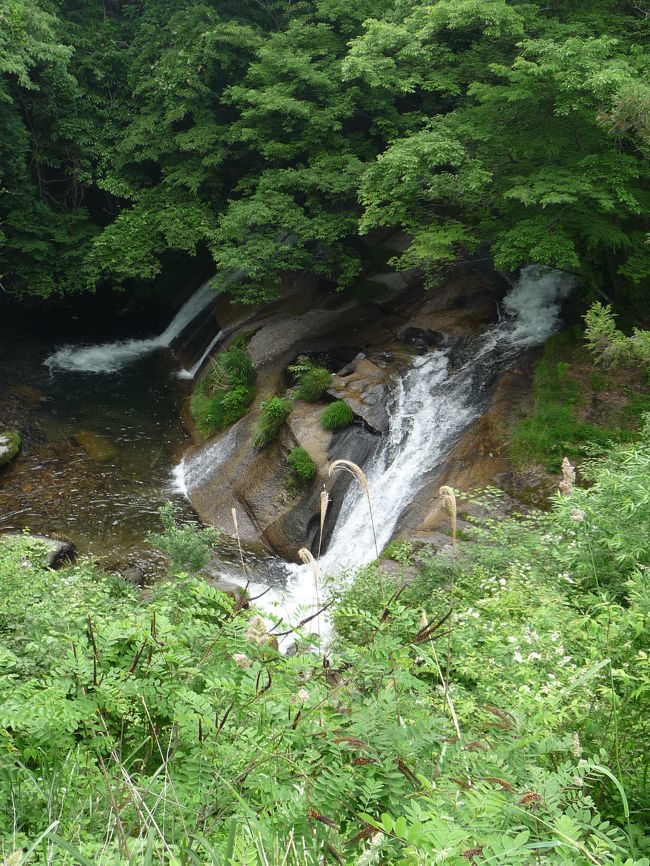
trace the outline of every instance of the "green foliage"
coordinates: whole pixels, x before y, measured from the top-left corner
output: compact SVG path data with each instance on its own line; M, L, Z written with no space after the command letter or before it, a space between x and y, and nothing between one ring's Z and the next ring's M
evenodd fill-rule
M390 559L395 561L404 566L408 566L412 564L414 555L414 545L408 541L391 541L384 549L379 559Z
M295 381L297 386L296 396L309 402L318 402L331 383L332 374L325 367L319 366L311 360L308 356L300 355L294 364L290 365L288 369Z
M191 398L190 407L192 415L201 435L207 438L218 430L228 426L236 421L244 415L254 398L256 374L249 356L244 346L237 344L233 345L217 355L204 379L198 384Z
M198 530L196 526L186 525L179 526L176 521L174 507L172 502L167 502L159 511L164 530L163 533L149 533L147 540L166 554L171 560L171 569L174 574L184 571L195 573L200 571L211 558L213 550L217 546L220 532L212 527L205 528Z
M0 811L0 832L11 848L23 848L28 863L69 862L227 862L237 866L317 863L334 851L341 863L378 862L400 864L490 862L517 865L533 860L548 866L647 866L648 761L645 732L650 704L650 670L645 639L650 622L650 596L647 592L650 454L650 424L639 443L622 447L592 465L591 487L557 499L550 513L476 523L477 543L466 544L457 559L419 550L416 577L386 605L373 566L332 587L338 631L326 667L312 650L285 657L253 632L253 616L200 579L184 576L155 585L148 600L115 591L89 561L53 573L45 567L45 549L27 536L0 540L0 715L3 747L0 753L0 797L12 807ZM461 739L450 716L444 688L447 631L450 639L449 690ZM445 618L451 574L455 579L454 615ZM301 840L300 853L293 853L291 838Z
M631 336L626 336L616 328L614 315L610 305L604 306L596 301L585 315L585 337L590 348L594 353L598 362L614 368L619 364L634 362L641 364L650 375L650 332L636 328Z
M564 455L575 461L594 449L602 451L613 442L622 442L635 438L634 427L640 413L634 411L630 400L625 412L612 415L609 424L596 424L585 420L581 415L584 398L578 381L575 377L573 366L579 359L580 346L576 345L570 331L550 338L545 347L543 359L536 364L533 381L533 405L510 435L509 455L521 468L533 461L541 461L549 472L559 473Z
M289 400L276 396L270 396L260 404L260 415L254 430L252 440L253 446L259 449L264 448L276 439L291 411L291 404Z
M288 457L288 461L292 469L295 476L299 482L306 483L312 480L316 473L316 466L306 450L298 445L290 451Z
M334 0L312 3L159 2L135 8L129 0L106 9L92 4L7 0L0 11L0 117L4 146L0 161L0 272L8 292L45 295L156 280L171 258L189 264L199 251L211 253L220 285L246 304L277 297L284 273L309 268L341 288L352 287L362 271L359 236L378 228L403 229L413 241L397 259L399 267L421 266L432 283L449 263L482 243L490 243L498 266L511 269L533 261L577 271L588 288L607 282L609 291L643 313L650 267L647 251L649 91L644 51L649 20L633 4L621 9L607 0L582 7L482 0L392 3L382 0L346 5Z
M338 400L328 405L321 414L321 423L325 430L335 430L346 427L353 423L354 418L354 414L352 410L345 401Z
M20 449L21 443L20 434L13 429L8 431L0 431L0 467L7 464L16 457Z

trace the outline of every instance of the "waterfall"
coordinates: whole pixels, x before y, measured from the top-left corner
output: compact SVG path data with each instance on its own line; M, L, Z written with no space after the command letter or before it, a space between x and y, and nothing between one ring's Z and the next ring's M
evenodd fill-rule
M433 351L414 360L404 376L395 382L390 413L390 427L365 470L371 496L379 551L387 544L402 513L455 440L484 409L495 374L511 365L523 349L541 344L559 327L562 304L573 287L573 278L561 272L531 266L524 268L513 289L503 301L500 322L473 341L461 364L453 367L449 350ZM376 554L365 494L354 481L348 490L326 553L320 560L320 573L331 574L371 562ZM293 620L297 611L313 603L313 577L309 567L287 566L290 575L284 598L284 612Z
M51 372L58 371L89 373L114 373L144 356L159 349L169 348L189 324L193 321L215 300L216 293L207 280L183 305L163 332L157 337L119 341L86 346L64 345L49 356L44 362ZM199 368L196 364L191 371L185 371L184 377L193 377ZM219 338L215 338L201 358L202 362Z

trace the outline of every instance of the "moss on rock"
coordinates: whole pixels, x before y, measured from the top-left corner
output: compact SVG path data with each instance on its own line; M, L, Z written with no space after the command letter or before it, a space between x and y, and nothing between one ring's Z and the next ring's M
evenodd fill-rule
M19 433L15 430L9 430L0 432L0 466L6 465L16 457L20 449L21 441Z

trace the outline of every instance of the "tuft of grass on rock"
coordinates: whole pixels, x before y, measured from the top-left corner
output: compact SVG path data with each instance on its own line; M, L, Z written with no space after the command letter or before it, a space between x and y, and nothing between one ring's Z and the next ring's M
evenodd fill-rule
M306 450L300 446L292 448L288 456L288 461L291 467L296 480L305 484L311 481L316 475L316 466Z
M201 435L206 438L213 434L218 430L231 425L245 414L254 398L256 373L249 355L241 342L237 342L216 357L207 375L197 386L191 399L190 408L192 416Z
M321 416L321 423L324 428L330 431L347 427L354 422L354 414L351 408L343 401L335 401L326 407Z
M291 411L291 401L277 396L270 396L260 404L261 413L255 428L252 439L253 446L261 450L275 440Z

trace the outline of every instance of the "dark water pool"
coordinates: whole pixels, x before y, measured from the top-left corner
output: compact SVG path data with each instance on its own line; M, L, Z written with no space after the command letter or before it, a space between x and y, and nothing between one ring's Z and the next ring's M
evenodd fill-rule
M43 533L60 532L72 538L81 553L90 553L112 564L148 559L154 568L159 559L144 542L147 531L159 528L158 508L171 498L181 520L195 519L187 501L173 490L171 468L179 459L188 438L180 419L180 410L192 384L177 378L178 363L169 350L157 350L113 374L51 371L42 362L63 343L91 343L113 338L120 321L77 320L70 318L53 324L50 317L3 312L0 324L0 428L16 427L22 435L21 454L11 465L0 470L0 531L28 529ZM151 336L151 332L134 333L132 322L119 337Z

